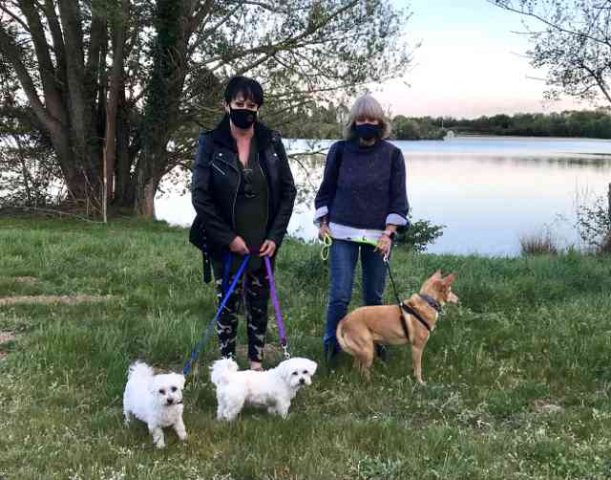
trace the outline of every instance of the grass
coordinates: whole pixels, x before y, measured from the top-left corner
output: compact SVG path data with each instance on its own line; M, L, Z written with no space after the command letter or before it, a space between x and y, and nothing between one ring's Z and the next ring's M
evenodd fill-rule
M550 233L549 232L541 234L535 234L525 235L520 238L521 253L525 255L552 255L557 254L559 250Z
M168 449L155 451L143 424L123 427L121 400L127 365L137 357L161 366L179 369L213 313L213 288L201 284L201 258L188 243L186 231L157 223L115 222L108 227L67 221L4 219L0 221L0 297L24 295L112 295L113 301L71 304L24 304L0 306L0 331L11 332L10 341L0 346L9 355L0 361L0 478L18 479L388 479L611 479L611 258L569 254L506 259L408 254L398 251L393 259L393 272L403 292L412 292L436 268L459 273L454 287L463 304L449 309L424 352L425 387L417 386L410 375L408 347L391 349L389 363L375 365L370 384L362 381L346 360L334 373L321 366L311 387L300 392L286 421L249 409L231 426L214 421L215 397L205 371L217 352L212 342L200 361L200 374L189 381L186 396L185 420L190 437L186 444L178 443L172 431L167 433ZM320 260L318 247L287 240L277 261L279 290L293 352L322 362L321 342L327 286L326 269ZM269 341L277 342L276 328L270 328ZM242 322L240 343L245 344ZM360 300L356 286L354 305Z

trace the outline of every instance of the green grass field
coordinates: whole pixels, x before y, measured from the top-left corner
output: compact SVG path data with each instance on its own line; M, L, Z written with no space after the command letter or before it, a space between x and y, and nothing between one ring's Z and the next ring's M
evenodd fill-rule
M180 369L214 312L213 286L201 284L201 261L197 251L187 243L187 232L160 224L117 221L109 226L37 219L1 219L0 224L0 298L35 295L108 296L98 302L84 301L71 304L17 303L0 305L0 350L6 355L0 362L0 478L5 479L507 479L611 479L611 258L567 254L550 257L527 257L511 259L423 255L395 252L392 269L403 293L411 293L437 268L458 273L454 289L461 299L461 307L449 307L424 352L424 388L411 378L409 347L391 348L388 364L375 363L370 384L362 381L347 359L332 373L323 366L321 344L328 276L317 247L287 240L279 256L277 280L293 353L321 362L312 387L300 391L286 421L255 410L246 410L234 425L215 422L216 401L206 370L217 354L215 340L209 344L200 362L199 375L190 379L186 392L185 419L190 439L181 445L171 430L166 433L167 449L156 451L143 423L123 427L122 396L128 362L139 357L166 368ZM277 344L277 332L274 326L268 332L269 341ZM358 305L360 297L358 283L352 303ZM244 324L240 323L240 344L244 344Z

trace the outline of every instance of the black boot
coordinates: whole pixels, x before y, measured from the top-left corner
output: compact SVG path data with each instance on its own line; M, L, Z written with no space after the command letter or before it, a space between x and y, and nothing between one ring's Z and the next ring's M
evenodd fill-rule
M340 350L338 346L331 342L324 344L324 356L326 364L329 368L336 368Z

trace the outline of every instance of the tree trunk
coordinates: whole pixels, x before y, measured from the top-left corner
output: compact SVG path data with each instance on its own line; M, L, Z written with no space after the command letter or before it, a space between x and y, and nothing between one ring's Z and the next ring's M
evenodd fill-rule
M150 218L154 215L154 195L161 178L167 167L167 144L176 125L179 112L179 107L186 74L188 34L187 7L185 1L177 2L173 0L158 0L156 14L157 36L155 40L153 69L147 95L143 121L140 132L143 147L136 168L135 210L137 214Z
M107 197L110 201L113 199L115 188L114 182L117 151L117 132L118 124L117 120L120 97L121 92L125 90L124 85L124 71L123 67L124 59L124 48L126 32L125 26L129 12L129 0L121 0L121 11L117 21L113 24L112 33L113 59L109 83L110 83L106 113L105 145L104 147L106 155L106 179Z
M155 207L154 202L155 196L160 180L152 177L146 178L137 178L134 199L134 209L137 214L145 218L152 219L155 217Z
M114 182L115 188L114 192L113 205L120 207L128 207L133 209L134 201L134 182L131 172L136 156L139 151L138 139L130 148L129 124L128 119L129 113L125 106L125 93L123 89L118 92L120 96L117 116L116 143L116 161L114 171L115 177Z

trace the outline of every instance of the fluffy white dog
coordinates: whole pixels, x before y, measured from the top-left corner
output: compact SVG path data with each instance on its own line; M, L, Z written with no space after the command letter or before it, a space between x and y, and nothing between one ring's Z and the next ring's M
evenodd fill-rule
M217 420L233 421L246 404L262 407L266 407L268 412L286 418L292 401L299 389L305 385L311 385L311 379L317 368L316 362L303 358L292 358L282 362L275 368L265 371L258 371L250 370L238 371L238 364L233 359L222 359L215 362L211 368L211 380L216 386L216 391L218 407L217 412Z
M147 424L149 431L153 438L154 445L158 448L165 448L163 428L172 426L180 440L186 440L187 434L182 416L183 412L183 403L182 392L185 382L185 376L176 373L162 374L156 375L151 367L145 363L137 361L129 367L128 378L123 397L125 424L129 424L132 415Z

